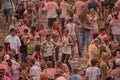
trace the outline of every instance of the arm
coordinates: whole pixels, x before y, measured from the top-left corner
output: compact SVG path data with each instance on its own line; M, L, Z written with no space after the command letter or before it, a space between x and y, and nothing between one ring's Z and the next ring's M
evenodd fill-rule
M72 38L70 36L69 38L69 42L68 46L70 46L74 45L74 42Z

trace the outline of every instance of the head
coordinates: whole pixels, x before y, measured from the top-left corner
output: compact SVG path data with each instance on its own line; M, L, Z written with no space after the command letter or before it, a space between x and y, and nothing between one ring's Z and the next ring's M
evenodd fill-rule
M61 61L57 61L56 66L60 68L62 67L62 62Z
M77 67L73 67L72 71L74 74L78 74L79 71Z
M59 26L59 22L55 21L53 24L53 29L57 30Z
M44 23L40 23L39 28L40 26L40 30L44 29Z
M10 60L10 56L9 55L5 55L4 57L4 61L8 60L9 58Z
M24 18L24 20L23 21L25 25L28 25L29 21L28 18Z
M112 57L116 57L117 55L117 51L111 51L111 55Z
M4 46L2 45L0 45L0 51L1 53L4 49Z
M105 28L101 28L100 30L100 34L105 35L107 33Z
M49 68L53 68L53 62L52 61L48 61L47 64L48 69Z
M11 28L10 31L11 36L15 36L16 35L16 31L18 31L14 28Z
M36 29L33 25L31 28L31 31L29 32L33 33L37 30Z
M63 34L64 36L68 36L69 31L67 30L69 29L65 29Z
M28 56L26 57L27 61L26 59L28 65L31 66L35 65L35 61L36 62L34 58L32 56Z
M5 66L2 64L0 64L0 78L3 78L5 74Z
M28 29L24 29L23 32L26 36L28 33Z
M40 44L36 44L35 47L34 51L35 50L36 51L40 51Z
M116 67L120 67L120 58L117 58L115 61Z
M92 7L90 10L90 14L95 15L95 11Z
M39 9L40 6L39 3L36 3L35 6L35 8Z
M46 34L46 40L50 41L51 37L51 35L50 34Z
M96 58L92 58L91 60L91 64L92 66L96 66L96 65L98 62Z
M80 21L83 22L86 20L87 14L87 9L85 8L83 8L82 11L79 16Z
M68 12L70 13L70 17L73 17L74 13L73 11Z
M34 6L33 2L28 2L28 3L27 7L32 9Z
M95 39L94 42L95 46L98 46L100 42L98 39Z

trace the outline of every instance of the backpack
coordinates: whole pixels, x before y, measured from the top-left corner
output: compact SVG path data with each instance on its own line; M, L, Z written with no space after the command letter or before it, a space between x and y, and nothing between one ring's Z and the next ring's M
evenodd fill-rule
M74 80L79 80L78 76L77 75L73 75L72 78Z

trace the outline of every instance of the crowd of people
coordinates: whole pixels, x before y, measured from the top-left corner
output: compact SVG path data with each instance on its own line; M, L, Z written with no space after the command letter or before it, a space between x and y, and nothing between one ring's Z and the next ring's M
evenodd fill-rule
M5 38L4 42L0 43L0 80L85 80L120 80L120 0L76 0L74 4L69 2L69 0L17 0L16 3L12 0L0 0L0 8L4 15L5 16L0 16L0 27L2 30L6 24L9 29L9 34ZM74 59L76 54L79 59L77 61L82 63L78 66L74 66L69 62ZM81 74L79 68L84 60L85 56L88 59L85 61L86 65L82 71L84 72ZM76 50L77 47L77 52Z

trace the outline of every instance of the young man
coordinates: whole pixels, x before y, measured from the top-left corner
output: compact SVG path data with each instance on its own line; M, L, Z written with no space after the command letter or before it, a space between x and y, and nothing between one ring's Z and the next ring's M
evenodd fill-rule
M86 73L86 77L87 79L85 80L100 80L100 77L101 73L99 68L97 66L96 68L97 61L98 60L93 58L91 61L91 66L87 68Z
M10 34L5 38L5 42L9 42L10 43L10 47L11 49L15 49L16 51L15 58L18 62L18 57L20 53L20 48L21 44L20 40L18 36L16 36L16 29L15 28L11 28L10 30Z
M48 25L49 28L52 28L53 24L56 20L58 15L57 14L58 7L56 3L52 0L48 0L48 1L45 5L44 9L42 10L47 11Z

